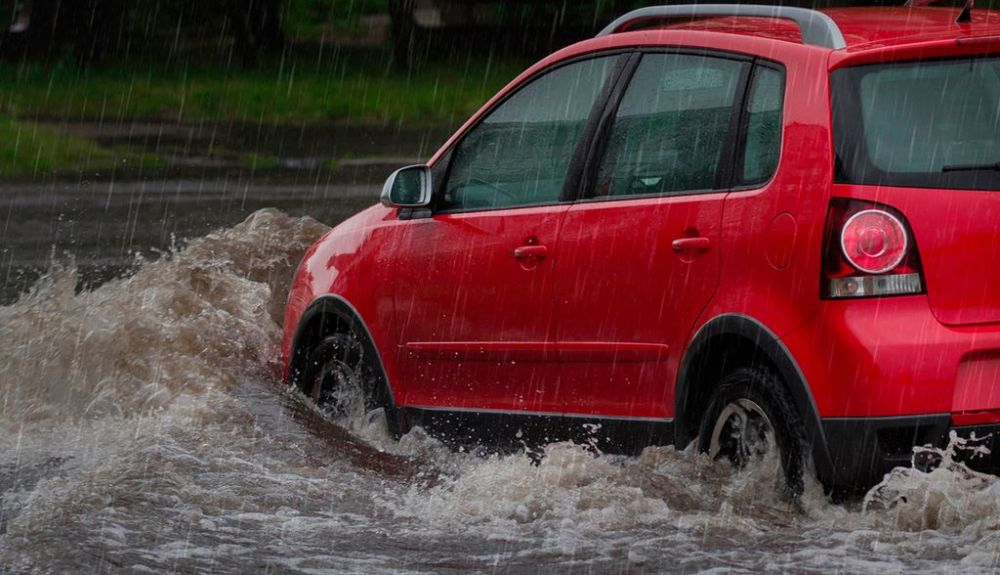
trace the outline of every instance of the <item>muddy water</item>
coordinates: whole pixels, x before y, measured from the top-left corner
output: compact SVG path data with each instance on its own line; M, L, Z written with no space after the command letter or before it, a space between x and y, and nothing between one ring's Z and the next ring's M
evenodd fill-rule
M301 253L326 227L315 221L264 209L236 226L209 234L155 261L137 264L132 274L80 292L73 267L55 267L21 298L0 310L0 573L51 572L533 573L778 572L805 573L992 572L1000 554L1000 481L949 463L930 473L900 469L864 500L838 506L828 502L814 483L797 506L779 499L772 490L773 465L764 464L739 476L697 454L656 447L633 459L591 453L584 445L551 445L538 465L524 455L488 456L451 452L417 429L398 442L390 441L378 417L357 417L331 424L295 393L282 388L274 375L280 329L276 321L287 278Z

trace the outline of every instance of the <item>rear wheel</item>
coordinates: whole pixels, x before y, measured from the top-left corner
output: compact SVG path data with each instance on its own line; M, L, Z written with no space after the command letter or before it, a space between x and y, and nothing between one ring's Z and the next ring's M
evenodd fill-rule
M306 357L298 384L302 392L313 400L316 406L332 418L362 418L380 409L384 410L389 432L398 438L401 428L398 410L392 400L377 360L363 340L354 331L328 335L314 345Z
M738 470L754 462L758 462L776 451L782 472L781 490L794 498L802 493L806 451L802 424L791 398L780 378L766 367L738 368L726 375L711 399L700 429L699 442L701 450L717 461L726 459Z

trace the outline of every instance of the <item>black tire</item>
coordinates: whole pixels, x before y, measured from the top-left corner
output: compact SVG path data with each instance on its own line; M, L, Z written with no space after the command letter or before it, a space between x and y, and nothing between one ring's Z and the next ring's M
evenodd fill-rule
M320 340L308 353L296 382L299 389L330 417L342 417L360 409L362 414L380 408L384 410L390 434L397 438L401 435L402 423L399 410L393 402L380 366L371 347L353 332L331 334Z
M778 448L783 475L783 485L778 486L785 495L795 498L803 493L807 451L803 424L784 382L772 371L764 366L737 368L726 375L711 398L700 428L699 446L702 451L711 455L717 460L727 458L739 469L753 458L762 456L764 452L755 440L761 438L764 426L768 424ZM750 422L743 427L742 422ZM713 437L717 445L713 446Z

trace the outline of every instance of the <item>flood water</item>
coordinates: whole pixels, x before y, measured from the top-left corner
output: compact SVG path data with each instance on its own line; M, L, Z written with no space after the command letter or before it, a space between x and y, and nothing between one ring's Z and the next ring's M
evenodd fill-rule
M5 303L0 309L0 573L581 573L829 573L994 572L1000 564L1000 481L949 463L930 473L900 469L862 500L834 505L813 481L798 505L784 501L773 492L774 468L765 464L734 477L729 467L692 452L650 447L639 458L594 454L586 445L552 444L539 463L524 455L493 456L450 451L417 428L398 442L389 439L381 420L365 416L330 423L295 392L283 388L276 374L281 315L287 281L307 246L339 219L374 201L374 185L270 184L225 180L85 185L81 183L9 186L0 191L1 273Z

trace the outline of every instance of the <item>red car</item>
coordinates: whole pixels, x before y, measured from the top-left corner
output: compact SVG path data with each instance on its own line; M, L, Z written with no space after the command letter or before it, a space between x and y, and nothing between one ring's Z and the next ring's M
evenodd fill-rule
M379 204L337 226L309 250L296 275L285 315L283 353L287 379L329 410L345 410L350 386L363 390L366 409L384 408L394 434L418 424L458 441L587 438L604 448L636 449L649 444L691 445L738 465L776 448L790 490L799 490L808 465L828 488L847 489L872 485L892 466L909 464L915 445L946 446L951 432L1000 444L989 432L1000 431L1000 23L1000 13L942 8L873 8L818 11L774 6L701 5L646 8L622 16L598 36L563 49L529 68L483 107L423 166L404 167L389 178ZM979 457L969 463L991 470L1000 458Z

